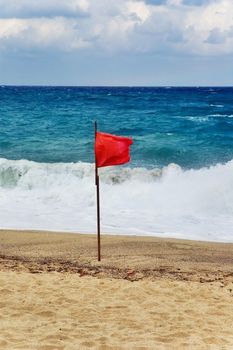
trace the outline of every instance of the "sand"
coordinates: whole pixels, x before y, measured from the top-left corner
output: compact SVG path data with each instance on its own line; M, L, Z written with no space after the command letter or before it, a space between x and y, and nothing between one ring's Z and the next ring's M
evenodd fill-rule
M96 236L41 232L0 231L0 350L28 349L32 350L115 349L233 349L233 244L226 244L143 237L104 236L102 240L102 250L103 258L101 262L96 262Z

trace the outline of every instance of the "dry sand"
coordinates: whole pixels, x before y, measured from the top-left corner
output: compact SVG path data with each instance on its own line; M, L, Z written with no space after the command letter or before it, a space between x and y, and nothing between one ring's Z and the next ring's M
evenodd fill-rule
M110 349L224 349L228 350L233 349L233 245L212 243L142 237L104 236L102 240L102 249L103 259L99 264L96 260L96 236L40 232L0 231L0 350L14 350L23 349L37 350Z

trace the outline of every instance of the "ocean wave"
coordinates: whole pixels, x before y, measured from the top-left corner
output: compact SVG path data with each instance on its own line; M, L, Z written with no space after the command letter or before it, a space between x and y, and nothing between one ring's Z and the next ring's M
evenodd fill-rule
M146 169L147 168L111 167L99 169L100 178L102 230L106 233L114 233L165 236L191 239L233 241L233 160L225 164L219 164L206 168L185 170L175 163L162 168ZM25 160L9 160L0 158L0 227L5 228L19 228L46 229L85 232L94 232L96 227L95 219L96 207L94 177L94 164L86 163L41 163Z
M233 114L212 114L207 117L219 117L228 118L232 118L233 116Z
M192 116L188 116L187 119L192 121L195 122L199 122L197 123L201 122L199 123L205 122L209 120L209 118L208 118L209 116L204 116L198 117L194 116L196 117Z
M8 160L0 157L0 187L5 188L12 188L17 187L27 190L31 190L36 188L45 189L58 186L64 187L72 182L78 184L83 180L90 180L94 178L94 164L81 162L73 163L41 163L25 160ZM121 167L109 167L99 169L102 181L107 184L119 184L129 180L146 181L154 181L152 180L162 175L163 170L158 168L149 170L145 168L135 167L137 168Z

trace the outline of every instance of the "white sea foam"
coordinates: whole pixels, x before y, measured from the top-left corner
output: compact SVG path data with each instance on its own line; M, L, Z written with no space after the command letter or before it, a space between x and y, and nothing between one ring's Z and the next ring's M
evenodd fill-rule
M100 169L101 213L101 225L103 233L150 235L193 239L223 241L233 241L233 160L227 163L197 170L182 170L177 164L172 164L162 169L154 169L150 170L143 168L111 167ZM25 160L16 161L0 159L0 227L4 228L35 229L43 229L80 232L95 232L96 226L96 209L94 175L94 165L87 163L60 163L52 164L38 163Z
M224 105L218 104L210 104L211 107L216 107L220 108L224 107Z
M220 117L227 118L225 117L229 118L232 118L233 116L232 114L228 115L230 114L212 114L207 117Z

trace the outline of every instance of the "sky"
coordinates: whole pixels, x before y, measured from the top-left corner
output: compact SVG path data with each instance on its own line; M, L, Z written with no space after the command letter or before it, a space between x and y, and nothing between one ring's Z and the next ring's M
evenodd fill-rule
M52 85L147 86L233 86L233 0L38 0L0 0L0 85Z

